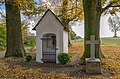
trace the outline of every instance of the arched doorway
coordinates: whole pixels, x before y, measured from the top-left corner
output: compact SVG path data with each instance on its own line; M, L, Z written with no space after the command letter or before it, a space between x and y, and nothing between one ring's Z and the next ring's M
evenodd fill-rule
M45 62L51 62L56 63L56 35L51 33L46 33L48 34L45 34L41 37L43 37L42 40L42 61Z

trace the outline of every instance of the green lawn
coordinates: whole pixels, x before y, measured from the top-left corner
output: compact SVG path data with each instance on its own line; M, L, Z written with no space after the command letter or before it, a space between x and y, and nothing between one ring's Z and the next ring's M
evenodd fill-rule
M114 38L110 37L106 38L108 37L104 38L101 38L101 45L120 45L120 37L118 38ZM80 39L75 42L74 43L84 44L83 43L84 39ZM72 42L73 42L73 41L72 40Z
M101 38L101 44L104 45L120 45L120 38Z

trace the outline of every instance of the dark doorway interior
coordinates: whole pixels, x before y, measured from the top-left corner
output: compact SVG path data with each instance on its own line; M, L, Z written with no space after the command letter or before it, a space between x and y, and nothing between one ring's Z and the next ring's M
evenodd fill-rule
M47 33L48 34L44 34L42 40L42 61L45 62L52 63L56 63L56 35L55 34Z

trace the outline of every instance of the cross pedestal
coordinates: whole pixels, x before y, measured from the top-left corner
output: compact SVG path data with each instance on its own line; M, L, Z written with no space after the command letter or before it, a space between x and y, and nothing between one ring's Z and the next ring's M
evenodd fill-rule
M90 40L91 41L87 41L84 43L89 44L90 44L90 51L91 49L90 54L90 58L86 58L86 73L95 74L100 74L101 72L101 67L100 69L101 63L101 61L99 59L95 58L95 44L100 44L100 41L99 40L95 40L95 36L93 35L91 35Z

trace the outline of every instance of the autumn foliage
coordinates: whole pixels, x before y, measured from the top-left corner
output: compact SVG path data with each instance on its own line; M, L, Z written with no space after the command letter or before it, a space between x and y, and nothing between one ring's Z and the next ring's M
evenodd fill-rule
M100 75L91 75L85 74L85 70L84 72L84 76L81 78L73 77L67 74L63 73L57 73L53 71L46 73L44 73L44 69L38 68L30 68L26 66L27 67L24 67L18 64L12 66L10 63L21 61L25 61L23 59L17 58L6 58L0 59L0 78L7 79L111 79L109 78L115 79L119 79L120 77L120 46L111 46L103 45L101 46L102 50L102 51L105 56L105 57L102 61L102 74ZM83 45L81 44L74 43L69 49L70 53L71 52L73 56L71 63L75 58L75 56L79 60L83 53ZM81 65L77 66L82 68L85 68ZM83 72L79 73L82 74L83 74ZM30 62L26 62L24 63L28 63ZM33 65L32 63L31 66Z

